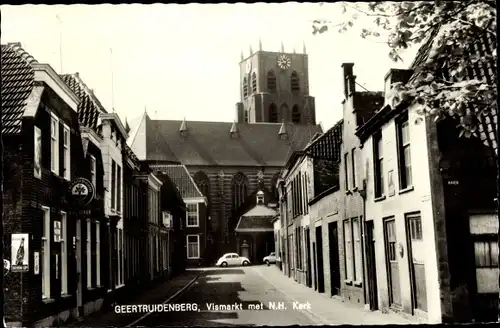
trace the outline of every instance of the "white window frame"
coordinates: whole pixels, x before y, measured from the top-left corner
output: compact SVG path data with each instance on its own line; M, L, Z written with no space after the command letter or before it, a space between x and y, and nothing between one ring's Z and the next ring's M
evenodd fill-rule
M51 276L50 269L50 256L51 252L50 241L51 225L51 221L50 208L42 205L43 216L42 214L43 233L41 239L42 244L41 247L43 250L41 271L42 279L42 299L50 299L51 295L50 294L51 289L50 280Z
M59 119L55 114L51 113L51 166L51 170L54 174L59 175L59 171L60 167L59 162ZM54 132L53 125L54 123L56 127Z
M117 253L118 251L117 257L118 261L117 262L118 279L116 287L122 287L124 284L124 253L123 248L124 240L123 229L121 228L117 228L117 236L116 240L117 246Z
M199 227L200 220L199 219L199 203L186 203L187 207L190 205L196 205L196 224L192 225L189 224L189 211L186 211L186 227Z
M92 274L91 243L91 230L92 232L91 225L91 220L87 218L87 224L86 243L86 247L87 253L86 257L87 265L87 289L91 289L92 287Z
M68 248L67 217L67 213L61 210L61 233L62 237L60 241L61 245L61 295L68 295L68 252L67 248Z
M71 178L71 132L69 127L65 124L64 123L63 134L63 157L64 161L63 164L64 168L63 169L63 173L64 179L68 180L68 182ZM68 143L66 145L65 133L67 133L67 141Z
M101 269L100 271L101 265L100 266L101 261L100 250L101 245L100 234L100 222L97 221L95 222L96 238L96 286L99 287L101 286Z
M116 183L115 192L115 209L118 214L122 213L122 209L123 203L121 198L123 190L123 186L121 176L122 178L123 172L122 167L115 160L115 165L116 167L115 172L116 176L115 179ZM118 187L120 184L120 188L119 190L120 192L118 194ZM117 200L120 199L120 201Z
M199 259L200 257L200 238L199 234L188 234L190 235L186 235L186 252L187 259ZM195 257L190 257L189 254L189 237L191 237L194 236L197 238L197 256Z
M351 220L352 228L351 226L352 231L353 247L354 279L357 284L361 283L363 279L363 269L362 256L361 233L361 222L360 218L355 218Z
M345 259L346 267L345 272L347 281L352 282L354 275L354 264L353 251L352 219L343 220L344 240ZM345 231L347 227L348 231Z
M91 162L90 165L91 181L94 186L95 189L97 189L96 186L96 174L97 164L96 159L94 156L90 155Z

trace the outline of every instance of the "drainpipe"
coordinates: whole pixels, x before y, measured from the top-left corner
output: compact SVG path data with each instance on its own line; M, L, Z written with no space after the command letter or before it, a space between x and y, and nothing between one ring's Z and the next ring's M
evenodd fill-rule
M363 294L366 299L367 295L366 296L367 287L366 282L368 281L367 276L369 270L365 271L365 265L367 254L367 244L366 238L366 186L367 182L366 179L363 179L362 184L362 189L358 191L363 200L363 217L361 226L362 230L362 236L361 240L362 244L362 265L364 273L362 276L363 278ZM370 305L370 295L368 295L368 303L364 303Z

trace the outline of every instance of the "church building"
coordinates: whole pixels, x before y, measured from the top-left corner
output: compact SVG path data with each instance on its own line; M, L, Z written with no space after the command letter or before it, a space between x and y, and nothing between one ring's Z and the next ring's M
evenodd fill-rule
M242 206L255 198L256 193L261 190L270 195L276 195L275 187L279 171L283 168L293 151L303 149L315 134L323 132L321 126L316 124L314 98L309 95L308 66L308 57L304 48L303 53L286 53L282 46L280 52L263 51L259 41L259 50L255 52L251 50L249 57L240 59L240 100L236 105L236 122L208 122L181 120L153 120L145 113L137 126L131 129L129 144L140 160L146 160L155 171L164 171L167 165L176 164L185 165L200 190L208 200L208 219L212 228L203 239L213 240L213 251L209 252L214 258L208 260L213 262L225 252L236 252L241 247L236 242L243 242L235 230L241 216Z

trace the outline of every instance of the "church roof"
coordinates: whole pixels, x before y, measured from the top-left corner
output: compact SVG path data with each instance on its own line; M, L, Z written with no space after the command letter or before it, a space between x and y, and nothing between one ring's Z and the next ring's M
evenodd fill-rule
M242 217L275 217L273 216L277 213L275 210L268 207L264 205L256 205L256 206L249 210L249 211L242 215Z
M134 151L138 153L145 152L145 160L152 161L161 161L178 162L185 165L218 166L283 166L293 151L304 148L313 135L317 132L322 132L320 125L303 125L287 124L288 140L283 140L279 134L281 123L252 123L210 122L188 121L189 131L188 136L183 136L179 131L179 127L183 125L183 121L173 120L152 120L145 114L138 128L137 137L130 141ZM239 138L232 138L230 131L234 124L238 132Z

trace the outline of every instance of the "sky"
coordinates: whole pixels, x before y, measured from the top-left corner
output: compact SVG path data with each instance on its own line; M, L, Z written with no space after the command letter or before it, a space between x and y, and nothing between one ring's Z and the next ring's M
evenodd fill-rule
M367 17L360 17L355 26L358 30L340 34L335 30L316 36L312 34L312 19L329 19L336 22L342 19L340 4L290 3L227 4L79 5L1 5L1 43L18 42L40 63L48 63L59 73L79 73L84 82L91 88L107 110L117 112L121 118L133 125L146 109L151 119L164 119L200 121L232 121L236 119L235 104L240 101L239 66L242 51L246 58L252 48L257 51L260 37L264 51L279 51L283 43L286 52L301 52L305 42L309 59L309 76L310 94L316 98L316 121L326 129L334 125L342 116L343 87L341 66L343 62L353 62L357 82L370 91L383 91L383 78L390 68L408 68L416 50L412 49L403 57L404 63L396 64L389 59L387 45L359 38L359 29L366 26Z

